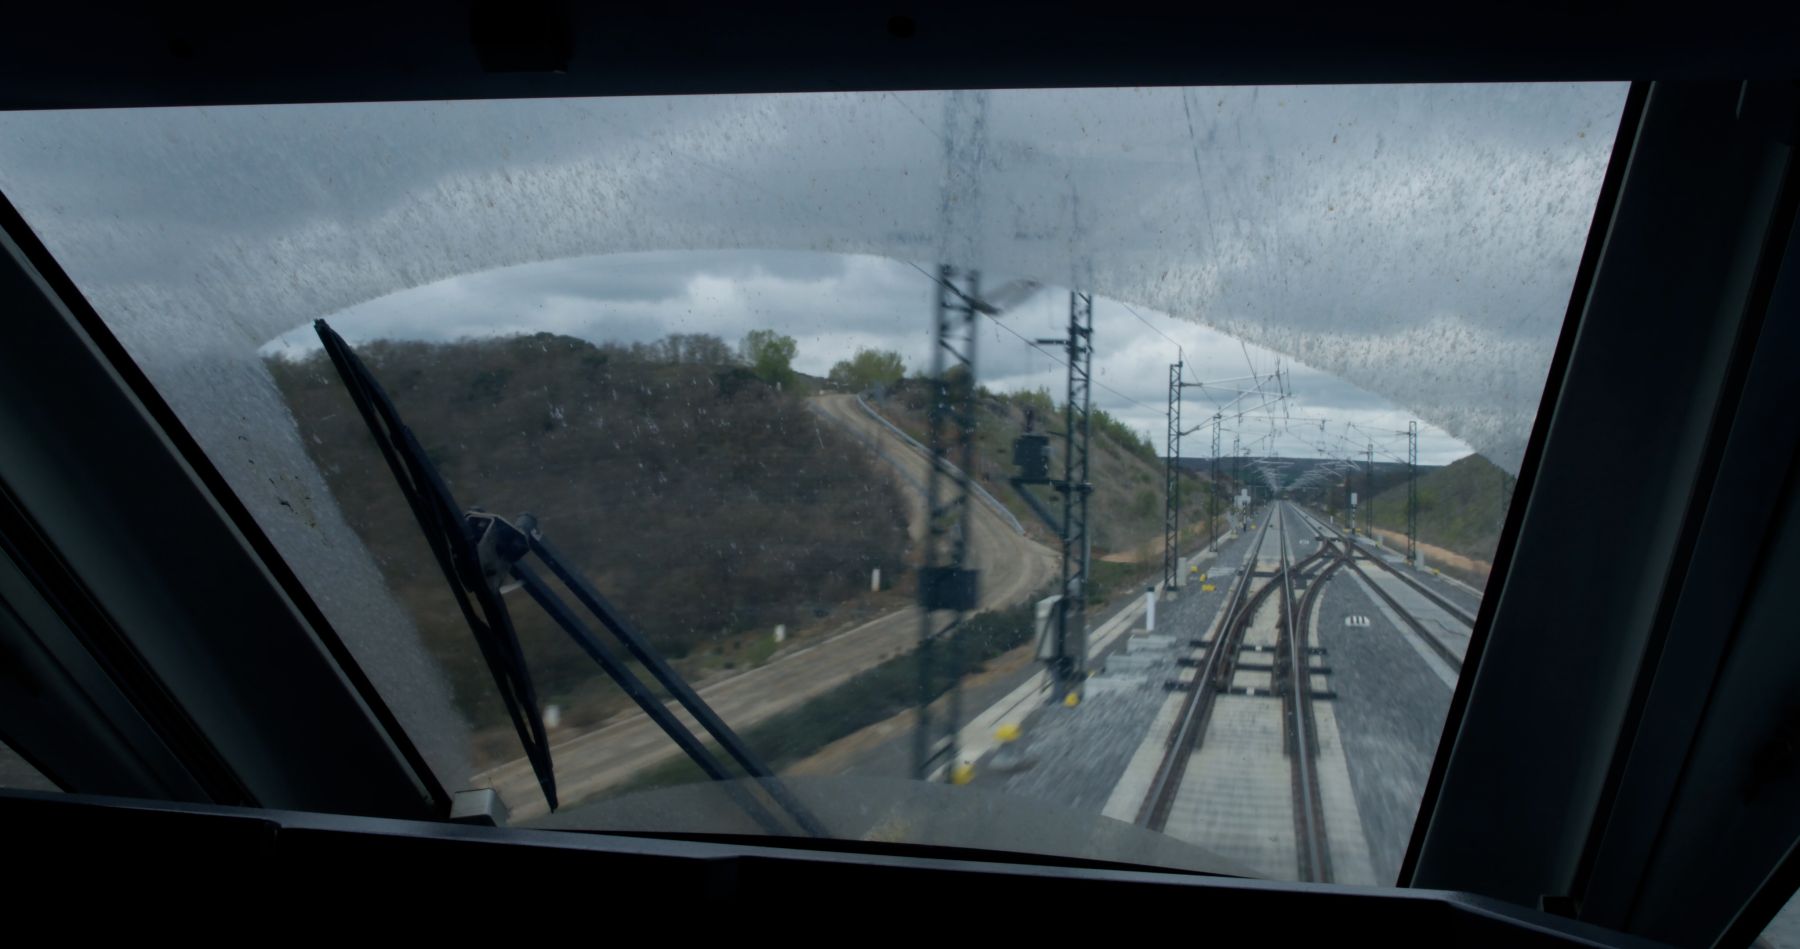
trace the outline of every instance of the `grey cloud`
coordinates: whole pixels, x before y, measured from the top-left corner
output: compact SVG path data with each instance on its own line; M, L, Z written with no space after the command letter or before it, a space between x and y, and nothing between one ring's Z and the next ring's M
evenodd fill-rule
M1005 91L959 99L936 93L705 97L0 115L0 182L154 378L195 380L187 366L246 358L262 343L306 321L449 277L533 263L642 251L787 249L876 254L928 264L954 235L964 263L1094 290L1225 330L1394 399L1513 464L1522 449L1622 100L1622 85L1554 86ZM571 273L568 299L622 304L589 320L631 321L631 305L675 299L674 275L649 265L634 278L600 282ZM970 127L984 114L988 139L971 165L945 168L946 114ZM172 396L179 412L217 404L204 388ZM748 319L786 305L772 297L736 302Z
M770 327L797 337L800 369L819 374L862 347L898 350L912 368L923 368L929 358L928 316L932 284L911 266L877 258L786 252L705 252L636 254L558 261L466 276L382 298L333 316L333 325L353 340L388 337L445 340L464 336L549 331L601 342L647 342L674 332L707 332L734 341L751 328ZM1204 328L1101 298L1096 304L1095 403L1143 433L1162 450L1168 366L1178 345L1186 347L1188 380L1221 383L1211 389L1188 389L1184 399L1185 425L1202 424L1252 369L1265 374L1276 366L1276 355ZM1265 449L1310 456L1322 440L1336 453L1360 453L1366 434L1349 435L1343 423L1355 422L1376 435L1380 452L1395 452L1391 431L1409 418L1396 404L1326 373L1289 360L1285 371L1294 395L1284 433ZM994 321L979 323L978 360L982 383L1002 392L1046 388L1061 399L1066 377L1056 345L1033 348L1019 339L1061 338L1067 320L1067 290L1047 286ZM1462 442L1427 426L1421 450L1430 464L1451 460L1470 451ZM1268 433L1271 423L1227 412L1224 424L1226 451L1235 432L1246 445ZM317 347L310 326L302 326L265 347L270 352L302 353ZM1204 432L1186 442L1185 452L1204 454L1210 442ZM1324 433L1302 420L1315 415L1333 419Z

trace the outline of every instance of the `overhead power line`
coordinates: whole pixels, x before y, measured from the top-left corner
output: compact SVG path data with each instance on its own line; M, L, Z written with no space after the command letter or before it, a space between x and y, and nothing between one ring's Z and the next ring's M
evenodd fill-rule
M1121 306L1136 319L1157 334L1178 347L1178 351L1182 348L1182 344L1159 329L1128 304L1122 301L1118 301Z
M1026 345L1044 355L1060 367L1067 369L1068 364L1056 355L999 320L996 314L982 312L982 315L987 316L994 325L1012 335ZM1140 408L1153 411L1152 407L1102 383L1094 380L1093 385L1108 392L1117 397ZM910 261L905 262L934 283L941 283L941 279ZM960 290L955 292L961 297Z
M1061 367L1067 369L1067 363L1057 356L1034 341L1022 335L995 317L989 316L990 320L998 327L1009 333L1029 347L1041 353ZM1100 382L1094 380L1092 384L1136 406L1149 410L1151 407Z

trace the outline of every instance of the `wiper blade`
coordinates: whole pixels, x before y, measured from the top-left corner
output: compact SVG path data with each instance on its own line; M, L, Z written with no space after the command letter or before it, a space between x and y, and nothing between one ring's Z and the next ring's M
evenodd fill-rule
M790 833L766 806L732 780L738 776L686 727L524 560L534 554L575 596L676 701L680 703L804 833L827 837L825 829L665 660L629 620L563 560L528 513L515 524L476 508L463 510L377 380L346 343L324 320L317 320L316 331L407 500L475 638L551 810L558 807L552 758L535 690L500 587L510 576L710 778L727 782L728 793L770 834Z
M340 336L321 319L314 327L407 501L469 627L551 808L558 805L547 738L534 689L516 633L497 590L483 579L478 557L464 529L462 514L441 477L381 386Z

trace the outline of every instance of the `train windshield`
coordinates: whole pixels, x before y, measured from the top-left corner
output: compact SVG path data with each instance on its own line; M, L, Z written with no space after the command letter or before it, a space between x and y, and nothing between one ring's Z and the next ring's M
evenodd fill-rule
M445 788L493 790L512 826L657 832L793 834L1015 850L1290 879L1379 884L1395 880L1470 643L1621 117L1623 83L951 91L105 110L0 114L0 185L207 453L347 644Z

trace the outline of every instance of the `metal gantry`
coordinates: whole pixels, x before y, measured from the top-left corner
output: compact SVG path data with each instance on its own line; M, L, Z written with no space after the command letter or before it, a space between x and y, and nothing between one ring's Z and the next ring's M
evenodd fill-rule
M1057 659L1053 666L1064 693L1078 695L1086 678L1087 646L1086 595L1092 544L1088 527L1090 480L1089 454L1093 317L1092 294L1071 290L1066 354L1068 367L1065 412L1064 478L1060 488L1063 498L1061 576Z
M1165 457L1165 514L1164 529L1165 541L1163 583L1165 589L1173 589L1177 582L1180 520L1179 513L1179 466L1181 432L1180 414L1183 362L1179 360L1170 366L1169 377L1167 423L1167 441Z
M1373 538L1373 520L1375 489L1375 476L1374 447L1373 442L1368 442L1366 450L1365 495L1364 537Z
M1371 430L1346 421L1345 431L1369 437L1366 442L1352 442L1346 434L1327 434L1325 426L1331 419L1284 414L1279 416L1238 412L1233 415L1238 422L1267 420L1271 426L1270 432L1261 437L1269 445L1280 432L1294 433L1286 427L1294 422L1318 423L1319 431L1314 444L1322 455L1332 456L1333 460L1314 469L1319 475L1342 474L1346 491L1350 489L1355 467L1365 466L1364 488L1366 496L1359 500L1361 532L1373 538L1374 500L1377 492L1375 456L1378 450L1386 459L1405 464L1407 471L1406 509L1406 560L1416 566L1419 562L1419 421L1410 419L1406 430ZM1252 459L1252 464L1261 472L1271 494L1318 486L1318 478L1302 476L1289 484L1282 484L1277 477L1278 467L1263 459ZM1393 444L1386 439L1406 438L1407 442L1405 457L1396 454L1397 448L1377 447L1376 438L1382 439L1384 446ZM1510 493L1503 476L1501 491ZM1352 534L1358 525L1352 523ZM1234 431L1234 443L1239 435Z
M1181 438L1208 425L1212 427L1210 453L1208 523L1209 547L1217 548L1218 489L1221 475L1220 452L1224 414L1231 410L1240 421L1247 415L1241 404L1254 397L1262 399L1249 410L1260 411L1281 403L1286 395L1270 397L1263 387L1264 382L1280 379L1279 371L1268 376L1251 375L1212 382L1186 381L1183 375L1184 362L1180 359L1170 367L1167 419L1168 435L1165 457L1165 504L1164 587L1172 590L1179 582L1180 509L1179 470ZM1187 429L1181 427L1182 391L1189 388L1232 395L1229 400L1219 403L1211 417L1200 425ZM1239 452L1237 434L1234 430L1234 458ZM1233 384L1251 382L1252 387L1244 388Z
M1242 457L1243 451L1240 440L1240 432L1234 427L1232 439L1233 443L1232 448L1233 467L1232 480L1234 485L1242 486Z
M1418 493L1418 424L1416 420L1409 421L1408 441L1407 546L1407 560L1409 565L1417 565Z
M1209 487L1209 545L1212 550L1217 550L1218 493L1220 478L1220 457L1222 413L1215 412L1212 418L1210 482Z
M976 380L976 324L981 313L994 311L981 297L977 242L983 218L982 182L987 140L988 95L980 90L946 94L943 114L944 176L941 190L939 264L933 310L928 445L931 463L926 484L926 525L918 584L920 607L916 727L912 761L915 778L930 780L941 766L954 782L959 780L957 738L961 716L960 680L962 668L958 630L978 602L978 576L968 565ZM931 709L940 688L948 694L947 708L940 719Z
M1409 563L1417 564L1419 543L1418 440L1419 422L1411 419L1406 430L1373 430L1350 423L1346 423L1346 429L1371 438L1394 439L1403 438L1407 440L1406 455L1402 457L1386 447L1379 449L1372 439L1358 447L1343 435L1336 436L1343 447L1361 455L1367 464L1366 489L1369 497L1363 504L1364 513L1363 524L1367 536L1373 537L1373 499L1376 493L1375 474L1375 454L1379 451L1384 457L1407 467L1406 530L1406 557Z
M960 718L960 649L956 632L978 601L978 574L967 566L975 420L975 385L976 325L980 295L980 274L942 265L936 290L931 369L932 400L928 416L928 447L932 458L926 487L927 521L919 583L921 615L918 651L918 715L913 752L914 777L928 781L940 764L955 765ZM941 722L931 713L938 683L948 678L949 705Z
M1086 593L1090 571L1091 541L1089 526L1091 411L1091 366L1093 347L1093 306L1091 293L1071 290L1069 321L1065 338L1035 340L1035 345L1055 345L1064 348L1067 377L1064 410L1062 477L1050 477L1049 435L1033 432L1029 413L1024 431L1014 443L1014 462L1019 471L1008 480L1028 507L1059 536L1061 548L1061 581L1058 593L1040 603L1040 624L1039 657L1047 663L1061 693L1078 702L1087 673ZM1061 512L1054 511L1029 489L1035 485L1048 485L1062 497Z

